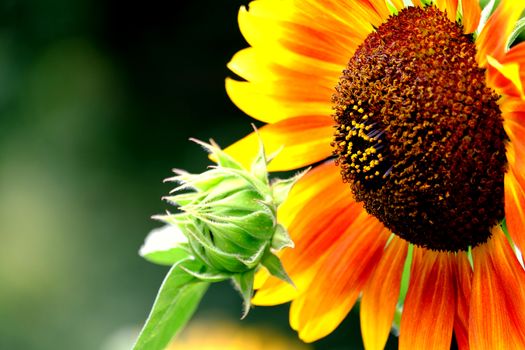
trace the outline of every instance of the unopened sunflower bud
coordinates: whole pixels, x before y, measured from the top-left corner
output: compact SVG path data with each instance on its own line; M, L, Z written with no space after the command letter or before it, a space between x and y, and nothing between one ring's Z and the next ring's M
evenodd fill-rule
M197 271L183 267L188 273L199 279L206 281L218 281L231 278L241 293L245 302L244 316L248 312L253 289L253 282L255 271L264 265L272 275L291 283L278 258L274 253L284 247L292 247L293 243L284 227L277 223L277 209L286 197L289 191L302 174L286 180L269 181L267 170L268 161L261 143L260 152L248 170L213 143L209 144L194 140L206 149L218 164L199 174L192 174L179 170L175 170L176 175L168 180L180 184L165 199L179 208L179 213L155 217L169 224L176 225L187 238L190 250L195 259L203 263Z

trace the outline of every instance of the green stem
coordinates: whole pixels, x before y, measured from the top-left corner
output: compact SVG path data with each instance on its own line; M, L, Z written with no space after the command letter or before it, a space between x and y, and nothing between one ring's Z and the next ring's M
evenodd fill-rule
M184 328L196 310L210 283L201 281L190 275L179 267L182 265L188 267L199 263L195 261L184 260L173 266L165 278L159 291L149 316L132 350L163 350L177 333Z

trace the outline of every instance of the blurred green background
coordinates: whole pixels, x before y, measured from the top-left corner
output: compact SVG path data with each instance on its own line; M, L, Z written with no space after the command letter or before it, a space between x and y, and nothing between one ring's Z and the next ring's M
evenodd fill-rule
M77 350L108 349L117 334L136 331L144 320L167 269L147 263L137 253L146 233L160 225L149 218L169 207L159 199L170 190L171 185L162 183L173 166L201 172L208 162L200 148L188 141L189 137L214 140L225 146L249 132L251 120L236 109L224 92L224 79L228 74L226 63L236 51L246 46L237 28L236 17L239 6L248 1L223 1L149 2L68 0L26 1L0 0L0 349L73 349ZM237 321L241 313L241 300L227 283L209 290L197 317L219 314ZM333 335L315 344L317 349L362 349L356 311ZM288 327L287 305L274 308L255 308L244 322L248 324L270 324L295 337Z

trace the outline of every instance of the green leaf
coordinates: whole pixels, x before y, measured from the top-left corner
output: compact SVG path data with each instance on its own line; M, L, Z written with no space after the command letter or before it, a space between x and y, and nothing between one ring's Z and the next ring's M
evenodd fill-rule
M237 258L249 268L252 269L256 267L260 262L267 248L267 243L264 243L253 255L247 258L238 257L240 258Z
M273 235L271 244L271 248L277 251L287 247L292 248L294 247L294 243L290 237L287 230L280 224L277 224L275 230L274 235Z
M407 256L405 262L403 269L402 277L401 282L399 298L398 299L398 304L403 305L405 300L409 285L410 281L410 275L412 263L414 246L411 243L408 248Z
M187 257L188 253L188 248L176 247L178 248L173 248L166 250L155 251L147 254L140 253L141 256L148 261L160 265L171 266L178 262Z
M218 185L218 183L223 179L216 175L217 171L213 169L200 174L191 174L183 176L179 176L168 179L165 181L174 181L182 184L170 191L170 193L175 193L180 191L189 190L206 191Z
M237 169L244 169L241 164L229 155L224 152L213 140L210 140L210 144L201 141L190 137L190 140L200 145L210 154L209 158L215 162L217 162L220 166L225 167Z
M268 252L263 258L261 264L268 270L270 274L290 284L295 287L294 283L286 272L279 258L270 252Z
M220 168L226 174L237 177L244 180L246 183L260 193L263 198L267 195L271 194L267 184L261 181L248 172L230 168Z
M211 207L215 210L220 211L229 209L230 210L240 210L250 212L259 210L260 204L256 201L261 199L259 193L249 188L243 188L232 193L217 200L211 201L205 204Z
M211 240L204 235L195 225L186 225L183 229L190 238L190 243L193 247L192 251L198 255L207 265L219 270L223 270L237 272L246 271L246 266L238 259L238 255L221 251L213 244ZM199 250L203 248L205 250L205 254L200 254Z
M221 180L214 186L209 188L203 191L204 196L201 200L205 202L210 202L219 200L248 187L248 184L246 180L235 173L231 173L231 169L221 168L219 167L215 168L211 167L213 168L200 175L205 176L212 175L216 178Z
M514 28L507 41L506 50L510 49L511 46L516 40L525 30L525 17L520 19L519 19L516 23Z
M181 232L178 226L174 225L166 225L166 226L152 230L146 238L144 243L140 249L139 254L144 258L149 261L157 264L170 266L182 260L187 259L190 254L186 236Z
M400 326L402 314L402 307L398 305L397 305L395 310L394 317L391 330L392 334L398 337L399 336Z
M231 274L219 272L220 271L203 271L205 272L197 271L193 271L184 267L185 266L181 266L181 268L189 274L202 281L209 282L220 282L229 279L231 276Z
M254 282L255 270L249 270L249 271L239 274L233 276L233 281L236 287L239 291L243 299L243 310L242 319L246 317L250 309L251 305L251 300L253 293L253 286Z
M266 155L267 165L268 165L283 151L284 147L284 145L281 145L277 150L268 155Z
M275 229L274 217L264 212L260 211L244 215L223 217L214 215L209 215L199 218L213 233L217 237L224 239L228 239L240 246L250 250L257 249L260 241L266 241L271 238ZM242 251L237 252L242 254Z
M191 192L187 193L179 194L167 196L162 197L162 199L173 205L180 206L184 206L191 205L200 201L203 196L201 193Z
M190 275L180 268L180 264L187 264L187 268L196 269L193 265L200 264L196 261L186 260L173 266L165 278L160 288L152 309L148 318L132 350L163 350L174 336L183 328L192 316L209 285L207 282L201 282Z
M268 180L267 161L263 141L256 127L252 125L258 137L259 146L259 150L251 165L250 172L257 178L262 182L268 185Z
M305 174L311 169L309 168L305 170L288 179L277 179L272 182L271 186L274 203L278 206L282 204L288 196L289 192L296 182Z

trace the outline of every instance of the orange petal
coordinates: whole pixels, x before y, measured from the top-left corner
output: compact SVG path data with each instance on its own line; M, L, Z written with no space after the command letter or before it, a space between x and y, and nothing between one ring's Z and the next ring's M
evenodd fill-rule
M504 60L506 62L514 62L521 63L519 64L525 63L525 42L521 42L511 47L509 51L506 54Z
M500 107L504 121L504 127L511 141L512 146L519 148L518 153L520 153L522 149L525 149L525 139L523 138L525 135L525 100L512 96L503 96L500 101Z
M505 214L507 227L511 237L514 242L522 252L525 252L525 192L522 186L518 182L513 170L509 169L505 176L505 181L504 185L505 191Z
M254 303L260 305L272 305L288 301L306 288L316 271L318 263L323 257L333 244L337 242L350 225L360 217L362 221L367 215L361 205L354 201L348 185L343 183L339 174L339 169L331 162L327 162L316 167L303 176L293 188L284 204L278 210L278 220L287 227L290 234L295 243L295 248L285 250L281 255L282 263L296 285L296 289L276 278L272 277L263 281L258 280L259 291L254 298Z
M514 125L512 121L506 122L506 130L511 130L506 132L512 142L507 143L506 150L506 154L509 167L514 173L518 182L523 188L525 185L525 139L517 139L518 135L525 133L525 127Z
M408 247L408 243L395 235L385 251L384 255L364 288L360 305L361 330L365 347L368 350L380 350L384 348L388 338L392 324L399 296L401 279L407 254Z
M468 34L474 32L478 27L481 15L481 9L478 0L461 0L462 9L464 32Z
M490 55L487 55L487 82L489 86L493 88L501 95L506 95L517 96L524 99L525 95L523 88L520 66L517 62L502 63Z
M286 249L280 257L283 266L294 283L295 287L274 277L268 278L260 287L253 300L255 305L274 305L286 302L291 300L307 290L315 277L323 262L332 246L337 245L352 222L363 224L368 215L361 206L355 205L343 211L334 210L333 212L325 211L319 214L328 214L320 220L297 220L306 222L301 225L294 225L288 230L295 236L300 235L301 237L294 240L296 247L292 249Z
M481 67L485 67L487 60L487 56L491 56L501 62L505 54L507 41L517 21L520 17L525 7L525 2L521 0L502 0L495 11L490 17L476 41L478 51L477 54L478 61Z
M440 349L450 349L456 305L454 256L452 253L438 252L414 247L413 266L410 279L410 283L403 309L400 328L399 349L404 350L423 349L427 350Z
M506 96L501 99L500 106L504 120L504 124L505 130L510 140L510 142L507 147L507 157L509 165L515 169L517 175L525 174L525 106L525 102L520 98ZM525 182L521 184L525 187Z
M457 261L456 281L457 303L456 314L454 322L454 331L459 350L469 350L468 331L469 309L471 291L472 277L473 272L466 253L462 252L458 252L456 257Z
M312 342L329 334L338 326L352 308L358 296L381 257L389 235L388 231L375 217L369 216L364 220L358 220L348 228L341 240L332 246L313 281L314 281L308 290L292 303L291 312L292 327L299 331L299 337L306 342Z
M333 161L329 161L321 164L308 171L293 187L289 194L286 201L279 207L278 214L278 221L287 227L291 225L292 221L298 219L298 213L302 210L312 209L311 212L315 215L315 210L325 208L332 205L336 205L336 208L343 208L355 203L352 196L349 185L342 182L339 167L335 165ZM322 205L321 197L325 200L328 205ZM334 197L325 196L325 193L329 193ZM300 236L292 236L293 240Z
M517 121L521 120L525 124L525 102L520 98L509 96L503 96L500 101L500 106L501 110L504 115L508 113L512 115L517 112L517 116L512 117Z
M525 273L500 227L495 227L493 231L493 236L488 242L473 249L474 269L470 307L469 330L469 342L472 350L501 349L525 349Z
M323 116L312 116L287 119L274 124L268 124L258 130L258 132L264 144L266 153L269 155L280 150L279 154L270 163L268 169L271 171L282 171L296 169L319 161L328 158L332 153L332 148L330 145L333 139L333 122L332 118ZM254 132L225 149L225 151L247 167L250 164L258 152L259 136Z
M302 211L311 203L314 204L319 203L319 198L325 192L329 192L329 188L336 186L341 183L341 179L338 173L338 169L333 162L325 162L307 172L293 187L284 203L279 207L278 214L278 221L285 226L289 228L291 223L297 218L297 214ZM304 233L299 230L292 230L292 232L288 229L296 246L300 244L301 238ZM256 281L259 289L270 275L262 272L257 274ZM342 197L340 202L343 206L352 204L351 196L347 195ZM340 188L335 193L343 195L346 191ZM285 250L284 253L292 250ZM296 250L295 247L292 251Z
M525 41L514 46L500 59L492 58L488 58L487 81L488 85L496 90L501 95L508 99L511 96L515 97L523 103L525 95L524 89L525 83L525 56Z

